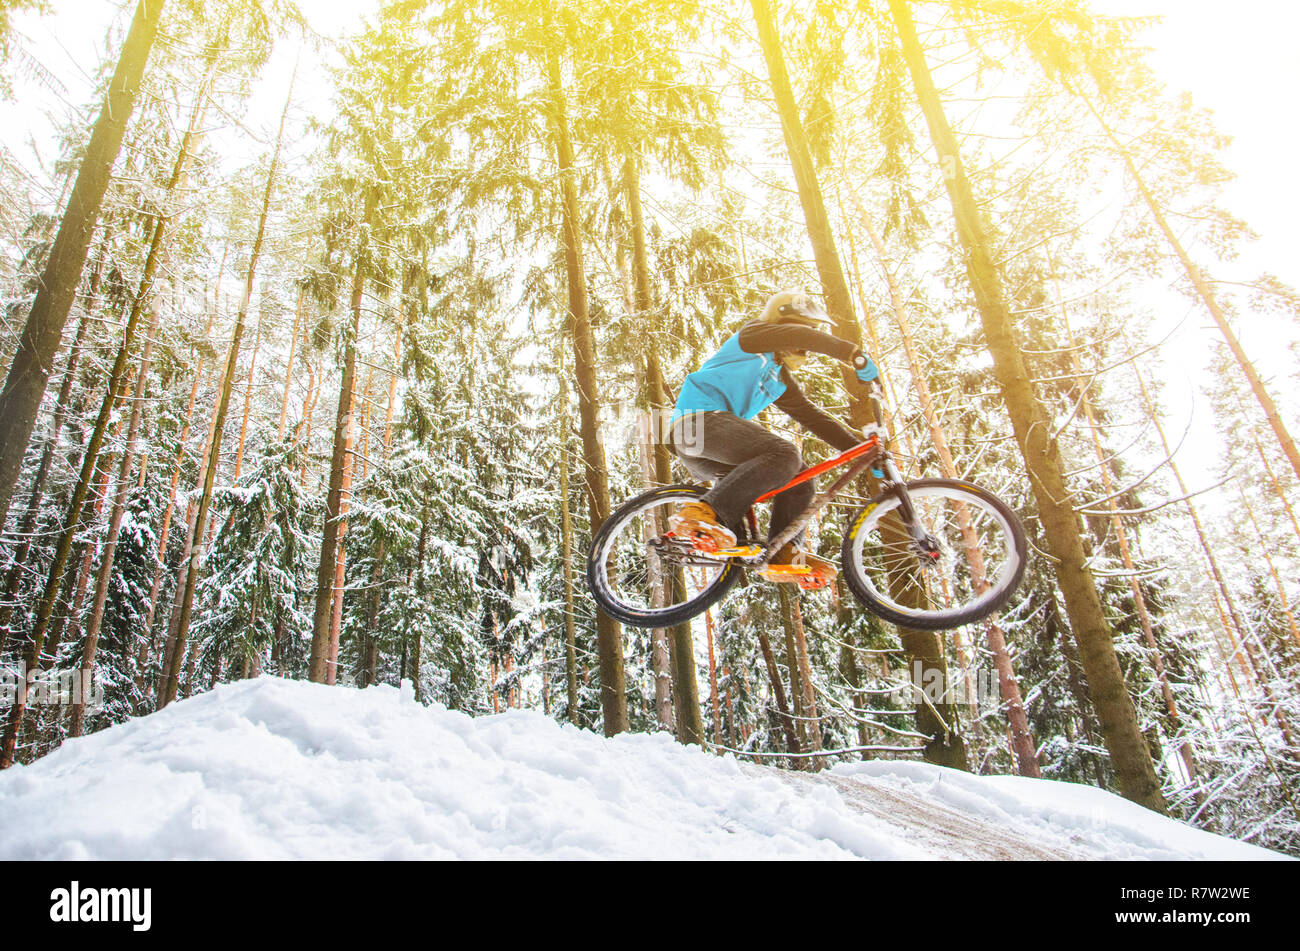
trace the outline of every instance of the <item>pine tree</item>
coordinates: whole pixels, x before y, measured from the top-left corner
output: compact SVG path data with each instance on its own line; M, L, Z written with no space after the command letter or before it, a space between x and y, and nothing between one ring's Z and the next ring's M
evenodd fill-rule
M1070 507L1062 463L1024 365L998 273L988 248L984 225L952 131L936 91L908 7L900 0L890 0L889 7L913 82L929 127L939 163L952 172L944 177L966 258L967 271L977 302L996 373L1031 478L1044 530L1057 561L1057 572L1101 726L1124 796L1163 813L1164 799L1111 643L1111 634L1083 550L1079 520Z
M227 355L226 367L212 426L213 434L191 530L191 541L184 568L184 580L177 597L179 608L174 635L169 637L170 643L158 692L159 709L176 699L180 686L181 667L188 638L188 632L199 571L199 564L220 450L222 429L228 408L244 329L252 295L276 182L276 173L283 141L285 119L291 99L287 98L266 177L260 214L246 269L243 292Z
M771 0L750 0L768 70L818 272L826 302L826 310L834 322L836 335L861 347L862 334L854 313L851 297L835 243L824 200L787 71ZM932 737L927 746L927 758L936 763L965 769L968 764L955 709L941 698L939 703L919 703L916 713L918 729ZM904 629L900 633L905 649L920 664L919 671L923 678L937 671L941 684L948 681L947 666L937 634ZM872 421L870 405L850 370L844 369L841 375L850 393L850 419L859 428ZM889 583L901 598L921 589L903 573L892 574ZM889 531L902 532L900 524Z
M140 0L119 56L118 62L47 262L16 353L0 390L0 527L4 524L25 452L80 279L114 163L117 158L138 93L161 18L164 0Z

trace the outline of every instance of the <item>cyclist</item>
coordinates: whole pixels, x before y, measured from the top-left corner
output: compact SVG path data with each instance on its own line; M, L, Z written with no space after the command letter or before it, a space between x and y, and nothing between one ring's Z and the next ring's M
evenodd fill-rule
M863 440L859 434L811 403L798 386L791 372L799 369L813 351L854 366L858 379L866 383L880 378L875 363L852 343L829 334L830 321L823 308L801 290L786 290L771 296L760 315L733 334L701 368L685 377L670 422L670 444L689 472L700 480L715 480L714 486L701 500L688 502L669 518L669 528L707 550L734 547L744 515L758 497L786 483L805 466L797 447L752 420L759 412L773 404L806 429L838 450L848 450ZM790 566L806 566L816 580L827 584L836 574L835 564L799 548L800 536L775 553L762 575L770 581L797 580ZM769 525L769 541L809 506L815 494L813 479L776 495Z

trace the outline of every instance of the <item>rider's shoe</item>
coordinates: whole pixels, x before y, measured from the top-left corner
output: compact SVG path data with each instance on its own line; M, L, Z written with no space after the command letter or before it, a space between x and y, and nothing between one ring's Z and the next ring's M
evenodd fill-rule
M776 582L792 582L807 590L813 590L828 586L836 577L837 569L834 563L812 553L801 550L793 542L789 542L780 549L759 573L766 580Z
M705 551L713 551L734 547L737 542L736 535L718 521L717 514L710 505L701 501L691 501L686 503L668 519L669 530L690 540L695 547Z

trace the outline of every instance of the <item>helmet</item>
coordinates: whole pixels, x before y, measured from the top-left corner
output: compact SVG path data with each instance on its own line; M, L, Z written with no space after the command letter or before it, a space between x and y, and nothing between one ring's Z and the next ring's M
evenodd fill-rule
M800 290L792 289L779 292L769 298L759 318L764 323L796 323L811 327L830 327L831 321L822 306L806 293Z

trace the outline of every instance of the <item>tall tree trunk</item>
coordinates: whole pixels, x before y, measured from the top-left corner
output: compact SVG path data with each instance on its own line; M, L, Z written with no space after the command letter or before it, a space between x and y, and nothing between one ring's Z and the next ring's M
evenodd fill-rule
M369 472L372 400L370 394L373 377L373 365L367 368L366 380L362 388L361 404L361 414L358 432L354 440L355 447L356 439L360 439L360 450L358 454L354 449L355 462L359 462L361 466L361 480L364 484Z
M328 657L325 682L330 685L336 684L337 678L345 590L346 542L353 476L357 461L355 450L357 426L354 406L345 437L344 467L339 498L337 543L335 547L334 571L332 583Z
M610 513L608 479L603 448L598 433L599 400L596 379L594 336L589 320L586 279L572 145L570 138L558 52L553 44L547 51L547 77L552 104L555 144L562 191L562 235L568 291L569 329L572 337L591 530L595 533ZM628 721L621 626L602 612L597 612L597 651L600 668L601 702L605 735L611 736L628 730Z
M288 403L293 375L293 370L305 297L305 289L300 288L295 307L295 314L285 372L285 379L280 413L277 431L277 438L282 441L286 431Z
M653 702L656 720L662 730L672 732L674 727L671 655L667 630L653 627L650 631L651 649L651 673L654 680ZM651 604L661 606L665 603L666 593L665 586L669 584L664 567L653 550L647 549ZM647 490L655 486L652 434L642 432L639 445L643 482ZM660 533L656 520L646 520L643 526L643 540L648 543Z
M639 179L639 158L633 149L625 157L622 170L623 189L627 198L632 247L633 298L636 310L635 325L640 328L643 341L650 420L649 435L653 451L654 479L659 486L671 483L671 459L663 434L669 408L657 343L659 336L654 320L654 304L647 249L646 231ZM689 622L671 627L666 633L669 666L673 672L672 695L670 702L675 710L678 739L686 743L703 741L703 723L698 694L698 683L691 626ZM671 588L670 597L678 601L685 588L684 572L679 565L665 581ZM655 631L660 638L665 638L665 631ZM659 531L665 531L668 526L660 524ZM657 694L657 707L663 706Z
M1093 706L1083 675L1083 670L1076 647L1065 622L1061 617L1060 606L1053 588L1048 608L1054 619L1052 627L1059 632L1061 652L1065 663L1067 685L1075 702L1078 721L1087 746L1082 757L1092 766L1095 785L1103 789L1108 788L1107 776L1100 756L1092 751L1098 748L1098 729L1093 713Z
M801 748L806 750L809 746L807 734L807 716L804 706L804 697L802 672L797 657L797 650L794 638L794 626L790 616L789 594L785 587L781 585L778 589L778 594L788 673L790 678L790 696L795 730ZM807 768L812 764L809 760L801 764L801 768Z
M787 642L793 653L790 659L792 670L792 688L797 690L797 707L806 723L806 735L811 752L820 752L823 748L820 719L818 713L799 596L783 586L780 590L783 614L787 630ZM811 761L811 769L818 771L826 766L825 758L814 756ZM797 687L793 671L797 667L798 672Z
M80 678L83 694L73 703L69 723L68 736L77 737L82 735L85 715L84 693L91 682L95 665L98 643L120 531L132 485L131 473L146 394L154 334L158 318L158 306L155 300L151 306L151 316L137 373L125 446L121 455L114 499L107 534L103 545L89 620L85 634L81 659Z
M1166 812L1164 797L1114 650L1111 631L1084 550L1080 518L1073 510L1058 445L1051 437L1053 426L1038 398L1020 348L1018 336L990 250L986 227L966 174L955 137L945 115L905 0L889 0L889 6L913 83L945 178L965 259L967 273L981 317L995 372L1030 477L1046 539L1057 566L1057 575L1101 727L1123 795L1155 811Z
M262 325L265 315L265 304L264 301L259 311L259 317L255 332L254 345L250 358L245 389L243 410L232 481L237 483L241 475L248 425L251 413L251 405L253 389L253 382L260 345L262 332ZM265 288L262 296L265 298Z
M751 0L751 5L795 180L825 300L826 311L834 323L836 335L861 345L861 331L855 318L849 289L841 266L823 196L785 62L783 48L772 0ZM854 399L855 409L862 417L859 426L869 421L866 401L861 399L851 370L845 370L844 379Z
M403 327L399 324L395 330L394 339L393 368L390 375L385 414L383 441L384 459L388 458L387 454L391 446L391 436L396 402L398 383L401 372L401 367L403 336ZM407 319L414 320L414 315Z
M569 424L567 410L561 418L560 487L562 565L565 608L564 613L565 662L568 715L570 722L577 725L579 721L579 706L574 600L572 521L570 509L569 464L567 445L569 434ZM561 385L561 400L567 402L567 389L562 378Z
M810 150L784 60L780 36L771 0L750 0L781 123L829 316L834 323L836 335L861 347L862 335L854 313L848 285L842 268ZM949 692L929 703L917 702L916 728L931 737L925 748L925 757L932 763L967 769L966 747L960 733L956 706L948 702ZM900 629L900 639L915 671L917 664L929 683L937 672L939 683L948 684L947 665L939 637L935 633ZM851 369L846 367L840 372L850 399L850 415L853 425L860 428L871 422L871 406ZM922 590L910 569L890 575L889 583L896 597L916 597ZM868 482L874 489L875 481L868 475Z
M361 234L355 254L351 298L351 322L344 346L344 364L338 403L328 492L318 571L312 643L309 664L309 679L318 683L334 683L332 663L338 646L332 636L335 597L343 597L339 577L341 569L340 549L345 531L350 491L350 473L349 464L354 426L357 348L369 251L368 236L377 200L372 190L366 196L362 220Z
M132 21L40 281L14 357L0 393L0 529L4 524L23 460L70 310L73 304L101 207L134 105L162 13L163 0L140 0Z
M378 662L378 618L382 601L381 588L386 557L386 541L380 538L370 577L370 588L366 596L365 627L361 634L356 665L356 683L359 688L364 688L376 682Z
M851 631L841 629L842 644L840 654L840 666L846 683L852 692L852 706L859 746L869 746L869 738L867 722L867 707L863 693L863 679L858 668L856 653L857 649L853 642ZM865 749L860 755L864 760L870 755Z
M186 648L205 530L207 524L213 486L219 458L223 431L238 363L241 341L255 285L256 272L264 240L280 157L285 123L292 96L292 82L286 99L267 176L255 239L251 250L240 304L231 338L222 385L213 422L211 443L194 519L193 543L185 565L185 579L183 588L178 594L180 605L176 631L170 656L164 670L158 700L160 709L176 699L180 682L181 664Z
M716 746L721 743L721 725L720 702L715 651L715 626L713 620L712 609L705 611L705 621L710 689L711 724L713 742Z
M549 659L547 655L548 637L549 632L544 624L539 651L540 655L540 667L543 672L540 691L543 709L543 715L549 718L551 713L549 678L545 673Z
M316 369L309 360L308 365L309 379L307 393L304 398L302 419L295 431L295 440L301 433L303 449L299 471L299 483L305 486L309 452L311 443L313 418L319 393L319 381Z
M421 525L417 548L417 573L416 584L418 597L421 603L426 603L428 583L426 564L427 541L430 513L430 506L426 491L426 499L421 512ZM410 672L415 698L419 702L423 702L423 691L421 678L422 658L422 635L418 627L409 650ZM404 651L403 665L407 659ZM456 682L453 676L453 687Z
M798 754L803 752L795 726L795 721L790 711L778 665L766 633L760 626L757 632L761 652L763 657L779 718L784 731L788 752ZM800 758L792 757L790 763L793 768L802 768Z

